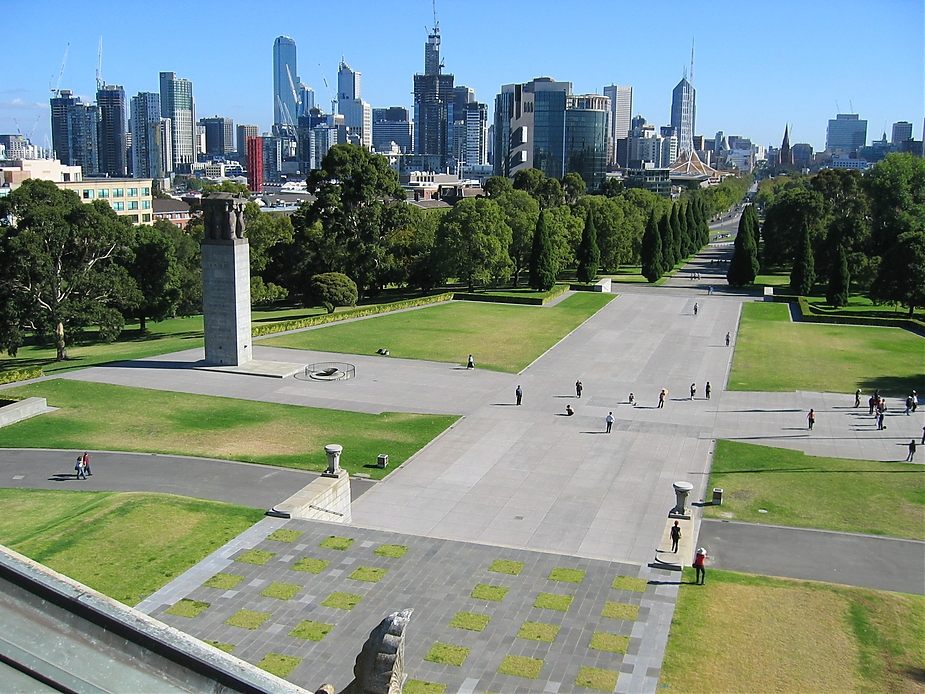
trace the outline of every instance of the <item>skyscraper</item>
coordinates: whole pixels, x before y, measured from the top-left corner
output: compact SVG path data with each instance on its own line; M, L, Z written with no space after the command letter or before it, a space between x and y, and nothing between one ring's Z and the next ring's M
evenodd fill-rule
M454 75L441 73L443 66L440 60L440 38L439 25L435 22L425 45L425 67L424 74L414 74L414 150L422 168L437 171L444 170L448 163L450 152L451 130L453 126L452 112Z
M826 149L835 157L850 157L856 155L858 149L866 144L867 121L859 119L858 114L837 114L836 119L828 121L826 140Z
M412 139L413 125L410 120L409 111L405 108L398 106L394 107L373 109L373 146L376 151L388 152L393 141L403 153L410 153L412 149Z
M297 85L301 85L298 75L297 66L297 51L295 41L289 36L279 36L274 40L273 53L273 84L274 106L274 133L288 131L298 120L298 109L296 101L298 93Z
M168 176L170 162L161 158L164 147L162 140L164 136L170 137L170 130L165 120L162 125L159 94L151 92L140 92L130 100L130 127L132 135L132 169L134 177L158 179Z
M338 76L338 112L344 116L344 125L349 128L352 134L358 135L363 146L368 150L372 150L372 109L369 103L362 100L361 95L361 73L352 69L342 60L339 65Z
M670 123L678 139L678 150L679 156L687 152L693 151L693 136L695 128L695 89L685 75L672 91L671 119Z
M68 108L67 115L67 139L70 165L80 166L85 176L99 173L99 110L96 104L84 104L78 101Z
M609 147L611 164L616 164L616 153L617 141L628 137L631 127L633 90L632 86L623 86L612 84L603 88L604 95L610 98L611 107L610 130L610 137L611 143Z
M257 125L243 124L239 124L236 128L236 150L239 161L247 165L246 161L247 155L247 141L248 137L256 137L259 133L259 129Z
M113 177L123 177L127 176L126 151L126 107L124 89L118 85L102 85L97 92L97 102L100 116L99 127L99 171Z
M264 169L263 152L263 138L255 136L246 136L245 141L245 147L247 159L249 163L247 169L248 188L252 191L257 192L261 192L263 188ZM241 128L249 126L239 126L239 133Z
M161 116L170 120L172 138L172 172L187 173L191 170L191 165L197 158L195 108L191 81L177 77L174 72L160 72L160 94Z
M893 123L892 130L891 144L897 147L907 140L912 140L912 135L913 127L911 122L901 121Z
M70 159L70 150L68 138L68 112L71 106L80 101L79 97L74 97L71 91L65 89L57 92L57 95L52 97L50 101L52 145L56 158L66 165L73 165Z
M488 125L487 121L488 109L486 104L473 101L467 104L464 114L465 130L465 146L463 150L462 163L468 166L485 166L488 162Z
M219 116L214 116L207 118L200 119L199 124L205 127L205 153L210 156L224 156L235 151L234 128L233 119Z

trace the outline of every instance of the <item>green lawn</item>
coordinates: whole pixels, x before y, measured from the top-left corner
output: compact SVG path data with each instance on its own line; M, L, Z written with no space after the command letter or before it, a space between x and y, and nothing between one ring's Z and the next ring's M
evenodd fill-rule
M389 453L391 461L400 464L455 421L456 417L399 413L367 414L161 391L59 379L54 379L5 390L5 397L23 398L33 396L45 397L57 411L0 428L0 447L31 447L152 452L228 459L320 471L327 467L324 445L335 441L345 446L340 465L352 474L359 472L381 479L393 466L383 470L375 466L378 453Z
M754 282L755 286L762 286L785 287L789 286L790 281L789 272L782 272L773 272L757 275Z
M159 322L148 322L145 335L138 334L138 323L127 323L119 340L111 343L92 342L95 332L88 332L86 339L68 348L69 360L62 362L55 361L55 350L53 346L25 345L19 351L16 358L0 358L0 371L39 366L48 374L114 361L144 358L202 346L203 332L202 315L169 319ZM252 314L253 325L301 318L326 312L319 308L293 308L273 310L255 310Z
M659 691L689 694L757 692L874 692L910 694L921 691L922 674L925 670L925 597L895 593L710 570L704 586L682 585L673 618L659 684ZM684 577L692 582L694 570L688 569Z
M722 507L705 506L705 517L862 533L925 540L925 467L911 463L891 463L810 456L799 451L721 440L717 444L708 488L719 487L725 491ZM896 447L903 456L906 448Z
M905 330L894 328L803 323L789 322L789 307L784 303L754 302L743 306L729 386L730 390L753 391L791 391L798 390L853 393L857 387L866 393L878 388L883 392L904 395L925 382L925 339Z
M259 341L262 345L358 354L374 354L378 348L388 348L393 357L429 360L464 364L469 353L473 353L477 368L517 373L615 297L609 294L575 293L554 307L543 307L456 301L425 308L279 336Z
M908 309L899 305L876 305L869 298L862 296L850 296L847 306L836 308L830 306L824 296L809 296L807 300L814 312L819 315L868 317L887 318L908 318ZM925 308L921 307L914 312L914 317L920 320L925 320Z
M0 489L0 543L126 604L133 605L164 585L262 518L262 511L216 502L162 494L95 492L18 489Z

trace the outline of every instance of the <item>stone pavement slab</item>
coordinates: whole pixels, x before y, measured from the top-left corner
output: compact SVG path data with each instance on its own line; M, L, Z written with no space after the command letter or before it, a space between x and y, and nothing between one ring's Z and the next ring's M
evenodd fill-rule
M567 692L576 691L575 680L582 666L609 670L618 679L618 691L654 692L678 588L669 574L634 565L511 549L305 521L268 519L182 576L140 606L144 611L199 638L234 644L233 654L255 664L271 651L303 659L287 679L310 689L331 681L339 691L351 680L354 660L368 634L389 613L409 606L415 608L407 633L405 665L410 678L446 684L449 692ZM498 673L502 660L510 655L542 660L536 680ZM425 659L433 645L438 642L469 649L461 666L436 663ZM228 625L226 620L241 609L267 613L269 619L254 630ZM289 633L305 619L333 627L321 641L298 639ZM208 603L209 607L195 618L174 616L165 611L181 597ZM555 638L548 642L518 637L525 621L551 625ZM450 624L459 611L488 616L487 625L480 631L457 628ZM322 604L335 591L361 596L358 606L349 611ZM242 577L234 590L207 587L202 584L218 571ZM296 595L287 601L261 594L273 581L297 585ZM479 583L508 589L502 600L474 599L470 594ZM564 611L534 606L542 592L570 598ZM274 553L266 564L256 565L233 560L252 548ZM589 648L595 632L605 632L620 643L614 652ZM385 570L380 582L369 582L350 577L361 566ZM276 542L266 536L277 527L302 533L294 542ZM353 540L348 549L341 551L320 546L331 535ZM387 557L375 553L382 544L406 546L404 557ZM490 571L495 560L518 562L516 575ZM299 560L306 557L323 560L316 573L295 570ZM554 569L576 569L575 582L549 579ZM602 616L609 603L620 603L612 617Z

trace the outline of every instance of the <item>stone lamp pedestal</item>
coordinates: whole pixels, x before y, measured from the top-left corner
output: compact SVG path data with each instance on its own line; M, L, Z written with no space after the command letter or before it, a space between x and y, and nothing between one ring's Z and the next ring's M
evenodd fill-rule
M338 478L347 473L339 467L339 462L343 447L338 444L330 444L325 446L325 451L327 458L327 462L328 466L326 471L321 474L325 477L333 477Z
M676 495L676 505L669 514L670 518L690 519L687 507L687 499L694 486L691 483L683 481L678 481L672 484Z

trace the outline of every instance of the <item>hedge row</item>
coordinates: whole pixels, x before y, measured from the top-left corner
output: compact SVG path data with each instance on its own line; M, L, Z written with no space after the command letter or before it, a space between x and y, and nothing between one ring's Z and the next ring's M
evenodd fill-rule
M774 294L774 302L796 304L799 312L799 320L803 322L866 326L891 327L906 329L918 335L925 337L925 322L918 319L902 318L867 317L860 315L834 315L818 311L810 304L806 297L793 295Z
M526 305L543 305L567 292L571 287L567 284L556 284L553 288L538 296L511 296L487 293L481 294L461 292L457 292L453 294L453 300L477 301Z
M43 371L41 367L32 367L30 368L25 368L0 372L0 384L4 384L33 379L43 376Z
M256 337L326 324L347 319L365 317L405 309L445 302L453 298L453 293L444 293L434 295L388 303L358 307L340 312L328 314L321 314L304 318L259 325L252 328L252 336Z

